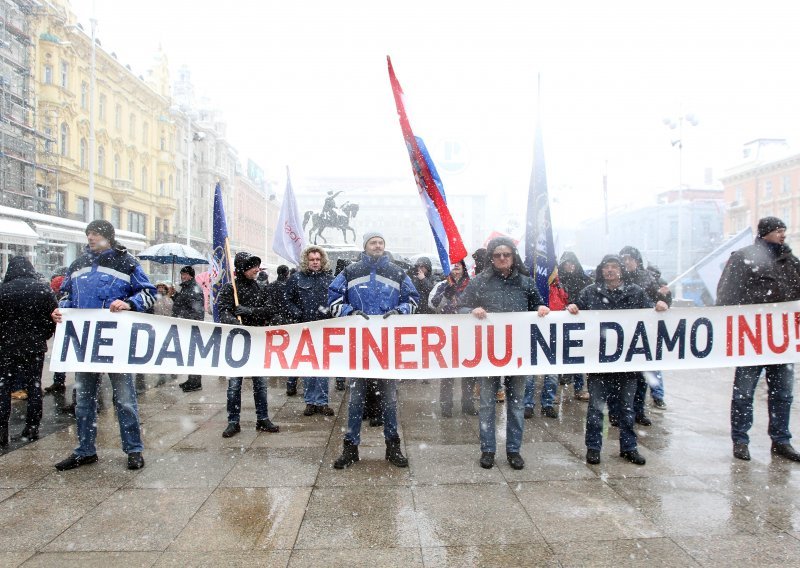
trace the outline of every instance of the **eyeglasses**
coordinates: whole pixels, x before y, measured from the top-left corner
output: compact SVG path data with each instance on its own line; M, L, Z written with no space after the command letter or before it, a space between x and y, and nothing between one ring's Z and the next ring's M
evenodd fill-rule
M496 259L507 258L511 258L513 255L513 253L507 252L498 252L492 254L492 258Z

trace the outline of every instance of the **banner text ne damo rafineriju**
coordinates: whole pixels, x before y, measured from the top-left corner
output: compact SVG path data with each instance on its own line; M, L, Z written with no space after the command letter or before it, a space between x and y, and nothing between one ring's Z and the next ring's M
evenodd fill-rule
M63 309L64 322L57 327L50 368L54 371L128 372L238 376L312 376L411 379L450 377L705 368L792 362L800 360L800 302L751 306L678 308L659 313L652 310L587 311L574 316L562 311L540 318L534 313L490 314L484 321L468 315L423 315L362 318L357 316L311 323L272 327L232 326L127 312L113 313L107 310Z

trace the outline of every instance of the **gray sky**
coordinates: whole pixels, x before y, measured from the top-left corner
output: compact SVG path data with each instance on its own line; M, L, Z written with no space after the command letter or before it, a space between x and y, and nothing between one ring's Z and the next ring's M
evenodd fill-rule
M101 43L140 73L150 66L151 56L161 44L173 68L188 63L198 92L214 99L229 123L229 139L243 157L253 157L282 188L284 166L289 165L298 190L305 176L412 176L390 90L385 59L389 54L406 95L412 127L428 144L448 192L497 194L496 203L517 212L524 208L530 174L537 101L537 73L541 76L541 111L548 176L555 226L571 225L602 210L602 173L607 162L611 207L650 201L656 192L678 185L678 151L669 143L678 136L662 124L662 118L692 111L701 123L684 131L684 183L702 183L704 167L712 167L716 176L736 162L743 143L758 137L793 137L800 126L796 56L800 51L797 10L788 2L670 2L663 8L644 2L535 2L407 1L403 3L243 0L222 3L205 0L94 0ZM87 30L93 0L73 0L73 8ZM457 157L446 154L454 142L463 151Z

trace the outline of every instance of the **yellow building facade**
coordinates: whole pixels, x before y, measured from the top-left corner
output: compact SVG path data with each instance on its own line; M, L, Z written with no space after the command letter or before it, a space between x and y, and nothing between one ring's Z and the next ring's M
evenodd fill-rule
M96 42L94 74L92 70L92 32L79 24L66 1L54 0L39 11L34 19L33 50L33 78L36 95L36 122L46 141L40 153L41 170L36 173L40 191L47 192L54 204L56 215L80 221L102 218L110 221L117 229L145 235L148 243L161 242L174 232L176 173L176 128L170 117L170 86L166 56L159 54L147 76L139 76ZM89 177L94 169L94 211L89 211ZM91 139L91 108L94 108L94 145Z

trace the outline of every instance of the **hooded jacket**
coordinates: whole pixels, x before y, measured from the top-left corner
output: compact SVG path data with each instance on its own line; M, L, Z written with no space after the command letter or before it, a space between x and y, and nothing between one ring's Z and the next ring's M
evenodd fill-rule
M113 301L118 300L126 301L134 311L146 312L154 306L156 289L143 271L137 259L128 253L126 248L114 242L112 248L99 252L94 252L87 246L83 254L70 265L60 289L61 299L59 305L64 308L101 309L108 308Z
M593 281L585 272L575 253L568 251L563 253L558 268L558 278L550 285L549 298L549 307L553 310L564 310L568 304L575 300L583 289ZM575 270L570 273L565 270L564 265L569 262L575 266Z
M203 291L193 277L188 280L181 283L179 288L173 296L172 317L201 321L205 319L204 296Z
M652 272L644 268L642 255L638 249L632 246L625 246L620 250L619 257L628 255L634 258L637 264L637 269L632 272L625 271L624 263L622 267L622 277L625 282L637 285L643 289L648 296L653 302L663 301L670 306L672 305L672 295L670 291L664 294L659 291L661 285Z
M580 310L611 310L652 308L655 304L640 286L626 281L623 276L621 286L613 290L607 287L602 274L603 266L610 262L616 262L622 271L622 262L617 255L606 255L596 269L594 284L584 288L574 302Z
M533 279L522 273L524 266L519 256L513 241L504 237L492 239L487 246L486 259L491 259L495 249L500 246L508 246L513 252L514 261L509 276L504 276L495 269L491 262L487 262L484 270L470 282L464 291L461 304L465 307L472 309L481 307L488 312L515 312L536 311L543 302Z
M369 315L380 315L396 309L400 314L412 314L416 312L419 304L419 295L411 280L401 268L390 261L386 253L377 258L373 258L362 252L360 260L349 265L337 275L328 288L328 301L333 317L347 316L357 309Z
M53 335L56 325L51 318L51 313L57 308L57 301L49 285L39 279L30 261L20 255L10 259L4 281L0 286L0 349L12 353L33 353L42 354L47 351L47 340Z
M753 244L732 253L724 268L717 287L717 305L733 305L766 303L790 301L800 299L800 262L788 245L771 244L757 236Z
M430 295L434 287L434 282L432 276L432 264L429 258L425 257L420 257L416 262L414 266L410 269L409 274L411 280L418 292L420 297L418 311L417 313L424 314L430 314L435 312L429 305ZM426 277L420 280L416 274L419 267L426 269Z

